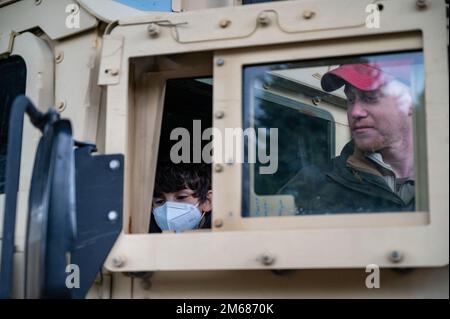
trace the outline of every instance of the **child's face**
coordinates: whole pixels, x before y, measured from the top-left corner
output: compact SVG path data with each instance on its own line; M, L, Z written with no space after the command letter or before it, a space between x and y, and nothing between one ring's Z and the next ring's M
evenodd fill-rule
M153 197L153 208L159 207L163 205L167 202L172 202L185 203L189 204L196 205L200 203L199 209L200 211L205 212L210 211L212 207L211 202L211 196L212 192L210 191L208 192L207 199L204 203L201 203L198 197L193 196L195 192L189 188L185 188L177 192L168 193L164 193L157 197Z
M168 193L164 193L160 196L156 197L153 197L153 207L158 207L163 205L167 201L171 202L186 203L195 205L199 203L199 199L193 196L194 192L194 191L188 188L176 192Z

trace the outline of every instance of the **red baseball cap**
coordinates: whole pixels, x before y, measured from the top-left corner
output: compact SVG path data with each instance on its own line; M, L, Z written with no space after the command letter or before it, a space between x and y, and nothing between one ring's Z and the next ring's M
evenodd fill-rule
M410 81L410 63L406 63L403 61L390 61L382 64L378 63L352 64L345 64L324 74L321 79L321 86L326 92L330 92L340 88L347 83L363 91L371 91L375 90L394 79L398 79L408 85Z

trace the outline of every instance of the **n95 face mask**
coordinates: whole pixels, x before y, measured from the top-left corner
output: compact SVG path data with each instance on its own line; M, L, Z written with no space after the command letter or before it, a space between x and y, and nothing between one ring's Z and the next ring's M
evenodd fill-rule
M171 231L180 232L197 228L202 218L202 215L198 208L198 204L194 205L185 203L170 202L166 202L165 204L159 207L153 209L153 213L156 221L161 230L167 230Z

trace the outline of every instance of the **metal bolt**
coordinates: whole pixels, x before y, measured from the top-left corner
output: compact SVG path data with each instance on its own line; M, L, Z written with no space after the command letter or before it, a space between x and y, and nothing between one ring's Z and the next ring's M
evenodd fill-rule
M60 101L57 105L57 108L58 112L63 112L66 108L66 103L64 101Z
M227 19L222 19L224 20L221 20L219 24L221 28L227 28L231 23L231 21Z
M225 112L223 111L217 111L216 113L215 111L215 116L217 119L221 119L225 116Z
M118 170L116 169L120 168L120 162L117 160L111 160L109 163L109 168L114 171L114 170Z
M223 226L223 220L221 219L218 219L214 220L214 226L217 228L219 228Z
M42 2L42 0L35 0L34 2L36 6L40 5Z
M220 67L221 65L222 67L225 63L225 62L223 58L218 58L216 61L216 65Z
M223 171L223 166L220 164L215 164L214 168L215 172L219 173Z
M275 258L272 254L268 253L264 253L261 257L260 259L262 264L266 266L270 266L271 265L275 262Z
M318 105L321 103L321 98L317 96L312 99L312 103L317 106Z
M390 261L394 263L400 263L403 259L403 254L399 251L392 251L390 255L389 256Z
M113 257L112 258L112 262L113 266L119 268L124 266L125 262L125 258L122 256L115 256Z
M150 23L147 28L148 32L150 36L155 37L159 36L160 32L160 27L156 24L154 23Z
M265 12L261 12L258 16L258 18L257 19L260 24L265 26L269 24L270 23L270 19L269 15Z
M62 52L58 52L56 56L55 61L57 63L61 63L63 61L64 57L64 53Z
M119 70L117 69L107 69L106 68L105 73L110 75L113 76L117 76L119 74Z
M426 0L417 0L416 2L416 6L420 9L425 9L428 5L428 1Z
M304 19L310 19L314 17L315 16L315 12L314 11L306 10L304 10L302 15Z
M107 216L109 221L113 221L117 220L119 216L117 212L115 211L110 211Z

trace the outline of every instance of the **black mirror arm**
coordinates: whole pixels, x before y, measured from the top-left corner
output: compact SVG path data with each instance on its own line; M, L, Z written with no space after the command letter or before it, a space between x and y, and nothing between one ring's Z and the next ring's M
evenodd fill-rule
M53 108L44 114L37 109L27 97L20 95L14 101L11 108L9 123L6 168L5 185L5 199L3 227L3 234L1 252L0 277L0 299L11 299L13 266L15 228L17 199L17 194L19 186L21 153L22 145L23 125L24 113L28 115L32 124L42 132L48 124L58 120L59 115Z

